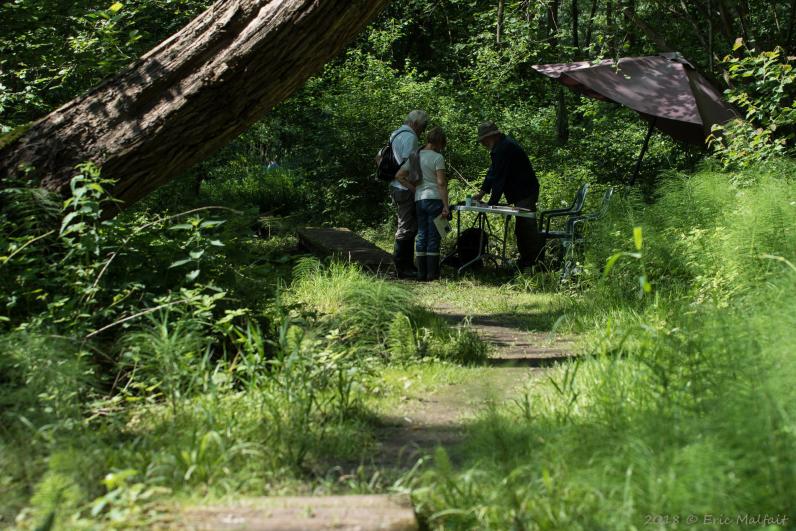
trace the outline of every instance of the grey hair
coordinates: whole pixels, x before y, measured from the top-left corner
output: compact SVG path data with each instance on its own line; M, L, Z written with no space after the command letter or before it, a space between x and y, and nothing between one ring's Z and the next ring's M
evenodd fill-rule
M425 111L419 110L413 110L407 115L406 125L416 124L421 130L425 130L428 123L428 115Z

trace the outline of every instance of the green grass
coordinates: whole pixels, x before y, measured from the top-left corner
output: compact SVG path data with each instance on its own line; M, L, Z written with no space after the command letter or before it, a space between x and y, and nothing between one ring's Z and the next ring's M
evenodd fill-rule
M592 236L584 293L566 311L568 327L585 334L594 356L553 369L545 382L533 381L518 403L490 408L470 427L464 468L454 469L442 451L429 470L413 479L418 506L432 528L610 529L669 528L695 514L701 524L705 514L763 514L793 516L796 487L796 371L791 358L796 349L796 229L796 173L791 163L789 173L773 176L762 167L754 188L736 188L733 177L708 171L666 183L656 204L642 207L631 200L619 201L612 216ZM604 280L598 268L614 251L633 250L632 227L644 228L640 259L626 259ZM641 297L638 277L644 273L653 285L653 293Z
M0 523L18 519L19 528L84 529L150 525L170 506L259 495L297 493L382 492L389 489L397 471L369 469L383 418L405 415L430 400L465 411L466 443L451 450L456 466L444 451L393 485L410 491L429 528L610 529L671 527L672 519L705 514L793 514L796 488L796 370L791 358L796 350L796 197L793 164L779 163L740 177L706 170L689 177L669 176L653 205L632 197L618 198L609 217L591 228L578 289L557 290L548 275L481 274L423 284L385 281L351 266L298 259L289 249L296 240L283 234L266 240L245 235L251 219L238 221L221 256L206 271L231 294L215 303L208 288L188 307L177 305L134 322L100 342L70 340L37 322L0 336L0 417ZM441 306L465 317L499 319L525 330L578 336L577 351L588 356L533 377L482 366L489 349L468 327L452 327L430 309ZM606 260L617 252L639 253L621 258L607 278L601 273ZM669 515L670 522L644 522L648 515ZM650 294L640 291L642 274L652 285ZM633 244L633 227L641 227L641 245ZM176 245L157 238L157 246Z

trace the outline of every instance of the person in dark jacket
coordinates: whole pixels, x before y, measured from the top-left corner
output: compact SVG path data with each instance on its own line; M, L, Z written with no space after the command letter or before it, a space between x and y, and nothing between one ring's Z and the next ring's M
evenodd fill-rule
M501 132L493 122L484 122L478 128L478 141L490 151L491 164L484 182L479 193L472 197L479 201L485 194L489 194L488 205L497 205L504 194L507 203L516 207L528 209L535 212L540 190L539 183L527 154L518 143ZM535 220L517 217L515 227L515 234L520 255L519 267L524 268L533 266L541 252L544 242L538 231Z

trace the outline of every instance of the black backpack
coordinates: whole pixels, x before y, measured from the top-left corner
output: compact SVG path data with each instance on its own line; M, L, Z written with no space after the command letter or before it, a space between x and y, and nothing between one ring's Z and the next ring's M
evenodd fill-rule
M396 174L399 170L403 161L399 162L395 159L394 151L392 147L392 143L400 134L412 132L410 131L404 130L395 135L379 152L377 158L377 169L376 176L378 180L389 182L393 180Z

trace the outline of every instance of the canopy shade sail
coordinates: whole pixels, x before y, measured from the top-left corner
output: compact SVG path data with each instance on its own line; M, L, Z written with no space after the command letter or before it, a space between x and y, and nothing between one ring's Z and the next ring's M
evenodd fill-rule
M616 62L612 60L604 60L597 63L587 62L540 65L532 66L536 71L559 81L566 86L589 97L612 102L628 107L636 111L654 127L676 139L703 146L713 124L721 124L739 116L723 99L720 93L686 60L678 53L668 53L654 56L621 58Z

